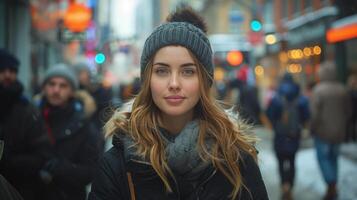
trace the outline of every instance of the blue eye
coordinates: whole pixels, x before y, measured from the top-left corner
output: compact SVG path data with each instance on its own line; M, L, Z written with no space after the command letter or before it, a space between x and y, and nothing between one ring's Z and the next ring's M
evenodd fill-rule
M169 72L169 70L164 68L157 68L156 70L155 68L155 73L162 76L163 75L167 75Z
M193 69L183 69L183 70L182 72L184 76L193 76L191 75L195 74L195 70Z

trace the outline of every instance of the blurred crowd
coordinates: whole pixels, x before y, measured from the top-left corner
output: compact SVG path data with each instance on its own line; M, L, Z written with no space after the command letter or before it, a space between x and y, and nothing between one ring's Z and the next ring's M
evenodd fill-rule
M0 178L0 198L27 199L47 199L51 200L70 199L86 199L86 186L91 183L96 162L105 150L105 140L102 130L105 122L114 110L138 93L140 86L140 79L135 79L131 84L121 84L118 91L93 81L92 75L86 63L77 63L71 66L61 63L51 66L46 72L39 88L39 94L34 95L31 99L25 96L23 86L17 78L17 74L21 67L18 59L2 48L0 54L0 137L1 143ZM253 125L262 125L274 131L274 150L279 163L283 199L292 199L291 192L293 188L295 175L295 157L299 147L302 131L307 129L314 139L317 156L327 188L324 199L335 199L337 195L337 158L339 154L339 144L346 142L356 142L357 130L357 76L349 77L347 85L338 82L335 76L335 67L331 62L321 63L319 74L319 82L309 85L309 92L303 93L299 85L289 73L283 75L277 87L272 89L264 99L263 103L259 102L258 87L248 83L248 67L241 69L236 78L226 83L216 82L217 98L231 103L238 111L241 117Z
M93 82L90 71L85 63L77 63L72 66L61 63L52 66L47 70L41 83L39 93L30 98L24 95L24 87L17 77L21 64L17 58L2 48L0 54L0 121L1 159L0 164L1 184L9 183L13 186L7 187L0 186L0 199L19 198L30 199L77 199L85 199L87 194L86 187L92 180L95 163L102 154L105 147L105 141L102 129L106 120L115 108L138 91L138 83L122 86L119 93L119 100L114 101L112 88L106 87L102 84ZM20 195L15 195L14 191L18 191Z

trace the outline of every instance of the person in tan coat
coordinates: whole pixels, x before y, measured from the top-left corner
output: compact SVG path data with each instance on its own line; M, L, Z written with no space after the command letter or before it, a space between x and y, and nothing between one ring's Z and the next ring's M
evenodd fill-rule
M319 71L320 82L313 88L311 100L311 111L312 115L311 124L311 130L314 135L316 152L321 171L325 181L328 186L324 199L333 199L337 198L337 192L336 185L337 181L339 146L344 141L347 128L347 121L349 116L350 104L347 90L343 84L338 82L336 78L336 66L330 62L326 62L321 64Z

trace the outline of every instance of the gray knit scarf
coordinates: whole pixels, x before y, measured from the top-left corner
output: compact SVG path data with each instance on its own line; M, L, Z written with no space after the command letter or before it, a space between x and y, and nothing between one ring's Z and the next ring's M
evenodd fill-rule
M206 162L201 159L197 150L197 144L199 132L199 126L198 121L192 121L188 123L183 129L176 137L171 135L163 129L160 130L161 136L165 142L166 147L165 148L167 159L168 164L170 168L173 172L178 174L188 179L197 179L201 174L210 164L209 162ZM125 159L127 160L131 159L138 160L144 162L149 162L145 161L137 155L133 140L127 136L123 136L122 139L124 145L125 153ZM211 143L210 141L206 141L206 144Z

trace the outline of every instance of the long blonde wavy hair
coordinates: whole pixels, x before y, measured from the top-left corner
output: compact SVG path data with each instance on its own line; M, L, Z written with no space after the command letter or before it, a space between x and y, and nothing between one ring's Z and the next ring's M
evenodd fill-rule
M256 137L245 133L246 128L246 124L234 119L222 108L220 104L214 97L211 91L211 84L213 79L190 51L191 56L196 63L200 86L200 99L198 103L195 107L195 117L199 122L198 150L201 158L206 161L211 161L214 167L220 171L229 181L233 186L233 190L230 196L234 200L237 196L241 187L245 187L242 181L242 175L238 164L242 161L241 152L245 152L249 154L256 160L258 155L253 146ZM117 110L106 124L104 128L107 137L113 135L119 131L128 135L134 140L138 155L144 159L150 161L153 168L159 176L168 191L172 192L168 176L174 177L168 165L165 154L165 145L159 133L158 129L162 124L160 117L160 111L153 101L150 88L150 81L153 67L151 59L142 76L143 80L142 88L134 100L130 111ZM206 138L211 138L214 142L213 146L207 148L205 141Z

